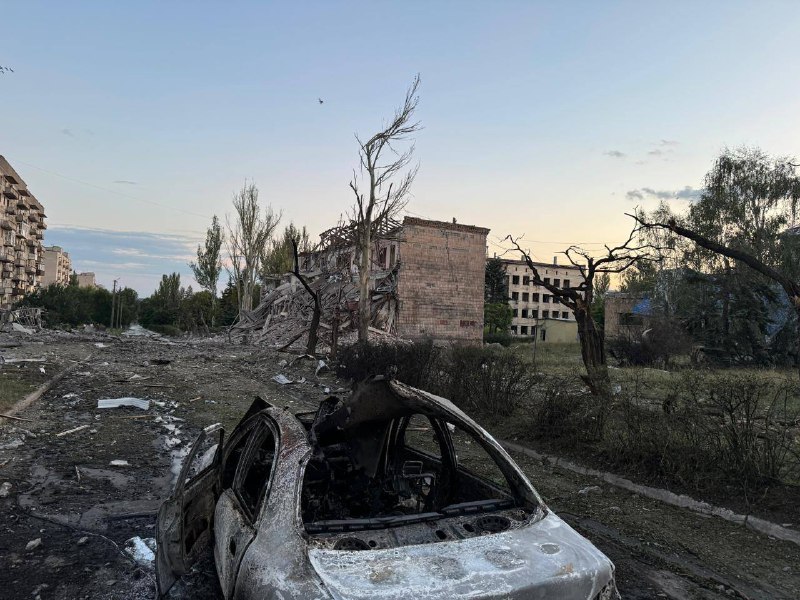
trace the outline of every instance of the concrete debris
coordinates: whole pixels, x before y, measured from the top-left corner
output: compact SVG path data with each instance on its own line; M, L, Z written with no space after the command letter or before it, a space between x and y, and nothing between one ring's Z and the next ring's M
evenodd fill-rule
M24 445L24 439L18 438L10 441L5 444L0 445L0 450L14 449Z
M105 344L101 342L97 342L93 345L96 347L100 349L106 348L109 347Z
M82 425L68 430L66 430L60 433L56 434L56 437L63 437L63 436L78 432L83 430L89 428L89 425Z
M240 315L239 320L230 330L231 339L238 342L264 344L280 349L305 348L313 313L313 299L295 277L291 275L288 280L263 294L260 303L254 310ZM318 353L328 353L336 338L337 344L346 345L357 340L357 331L359 295L357 278L346 269L332 271L317 269L302 273L312 290L319 296L322 312L318 333ZM372 333L378 332L382 337L396 335L396 319L398 304L396 295L398 264L391 270L370 273L371 285L374 290L371 297L371 319Z
M324 370L330 370L327 364L324 360L319 360L317 366L315 370L315 376L318 376L321 371Z
M149 410L150 402L149 400L130 397L122 397L124 398L110 399L104 399L98 400L97 408L100 409L111 408L115 408L127 406L135 407L144 410Z
M127 540L124 545L124 552L130 556L135 562L141 566L151 568L154 566L156 543L155 539L151 538L142 539L139 535Z
M4 359L6 364L27 363L33 363L46 362L46 358L21 358L9 357Z
M13 486L10 482L4 482L0 487L0 498L4 498L8 496Z
M42 308L19 308L14 310L5 309L0 311L0 331L9 332L20 332L30 335L42 329Z
M30 551L34 550L40 546L42 545L42 540L41 538L37 538L28 542L26 546L26 551Z
M280 359L282 360L278 361L278 366L282 368L287 366L288 365L288 361L285 359Z
M578 491L579 496L580 495L587 495L591 493L602 493L602 489L601 487L596 485L592 485L582 489Z
M112 466L119 467L123 467L130 466L128 462L129 461L117 459L115 460L110 461L109 465Z
M77 545L80 546L81 546L85 545L88 541L88 536L83 536L77 541Z
M293 383L295 382L282 374L278 374L272 378L272 380L279 384L284 385L285 385Z

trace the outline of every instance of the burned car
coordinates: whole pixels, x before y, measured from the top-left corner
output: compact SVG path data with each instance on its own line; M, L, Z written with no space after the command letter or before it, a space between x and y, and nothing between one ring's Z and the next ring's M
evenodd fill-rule
M227 440L219 424L206 428L187 456L173 492L158 513L156 570L160 594L165 594L178 577L186 573L211 542L222 591L227 599L302 598L333 599L415 598L520 598L603 600L618 598L611 561L548 509L515 462L493 438L450 401L394 381L380 378L358 385L349 399L324 399L316 412L295 414L257 399Z

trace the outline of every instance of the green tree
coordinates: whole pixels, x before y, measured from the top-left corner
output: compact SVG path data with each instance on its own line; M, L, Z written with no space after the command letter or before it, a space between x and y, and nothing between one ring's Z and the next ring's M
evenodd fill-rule
M224 236L218 218L214 214L211 225L206 234L205 246L197 246L197 262L191 262L189 266L192 270L195 278L199 285L211 294L212 302L211 325L215 324L213 311L217 294L217 288L220 274L222 269L221 252Z
M800 271L797 260L799 243L797 231L793 226L800 193L800 182L794 162L787 158L773 158L755 147L723 151L705 178L705 187L698 201L694 202L685 215L654 217L640 214L632 215L645 229L665 230L694 243L685 255L686 261L702 273L714 276L720 307L721 340L725 345L750 343L743 336L753 328L739 328L732 319L741 304L741 291L746 292L744 298L754 289L765 290L772 281L782 288L796 314L800 316ZM760 301L752 300L748 305L758 309ZM795 337L800 342L800 330ZM763 300L760 307L764 313Z
M484 321L489 333L507 333L512 323L513 315L512 309L506 302L497 302L493 303L484 303Z
M262 281L265 276L272 275L283 275L294 270L294 255L292 240L296 240L299 253L310 251L311 247L309 235L305 225L300 230L291 222L285 228L281 237L272 239L270 244L266 247L261 262Z
M502 260L498 258L493 258L486 261L485 270L484 299L485 303L508 303L508 281L504 265Z

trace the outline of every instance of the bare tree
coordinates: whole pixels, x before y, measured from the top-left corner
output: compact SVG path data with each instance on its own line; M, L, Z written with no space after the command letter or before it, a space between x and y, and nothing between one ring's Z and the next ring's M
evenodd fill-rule
M216 306L217 289L219 277L222 269L221 249L224 237L218 218L215 214L212 219L212 223L207 232L205 244L202 248L199 244L197 250L197 262L191 262L189 265L193 272L195 278L201 287L212 293L212 326L214 325Z
M354 226L355 240L359 255L359 341L366 341L371 317L371 307L369 289L369 275L371 262L372 242L379 230L383 227L408 204L410 188L418 171L418 164L409 168L414 150L413 142L404 151L398 151L394 145L408 140L410 136L421 129L421 123L412 120L419 101L417 93L421 78L417 75L408 89L402 106L397 109L389 125L364 142L356 135L359 146L360 177L354 172L349 185L356 198L350 216ZM385 162L386 156L392 156Z
M226 220L228 234L225 241L230 263L226 268L236 284L240 313L252 310L253 294L264 248L269 241L281 218L281 213L275 214L268 204L262 213L258 198L258 189L253 182L245 183L241 189L233 195L233 204L235 212L233 220L227 215Z
M319 292L315 292L310 286L305 277L301 274L300 269L298 246L298 238L292 237L291 242L293 252L294 262L292 273L300 282L313 301L313 309L312 320L308 332L308 340L306 350L306 354L315 355L318 338L318 332L322 309L319 297Z
M632 230L627 240L622 244L614 247L606 246L603 254L595 256L577 246L571 246L563 253L571 264L578 269L582 279L578 284L567 287L559 287L540 276L539 267L531 258L530 254L519 245L522 240L507 236L516 251L520 253L532 273L532 285L542 286L552 294L554 300L569 308L574 314L577 323L582 359L587 373L582 378L597 401L596 434L602 436L613 399L605 351L603 331L593 318L592 309L598 282L603 280L605 275L621 273L638 261L646 260L651 248L649 244L642 244L637 241L639 227Z

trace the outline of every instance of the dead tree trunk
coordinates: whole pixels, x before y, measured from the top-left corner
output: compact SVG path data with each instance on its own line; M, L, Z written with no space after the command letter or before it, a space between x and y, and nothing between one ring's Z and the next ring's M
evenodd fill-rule
M313 311L311 323L308 332L308 340L306 349L306 353L312 355L316 354L316 348L318 341L318 332L321 315L322 310L318 292L315 292L310 286L304 277L300 274L297 241L292 238L292 242L294 257L294 267L293 274L300 282L313 301Z
M575 246L568 248L564 253L571 264L579 270L582 280L576 285L561 287L554 285L549 278L544 279L529 254L520 247L517 241L510 236L506 238L522 256L532 274L532 284L546 288L552 295L553 300L569 308L575 316L583 361L587 373L582 378L595 400L595 437L603 438L607 420L613 407L613 398L604 345L604 335L590 313L595 291L595 274L621 273L638 261L647 260L650 246L638 244L635 240L639 229L634 227L625 243L615 247L606 246L606 255L594 256ZM540 267L547 266L539 263Z

